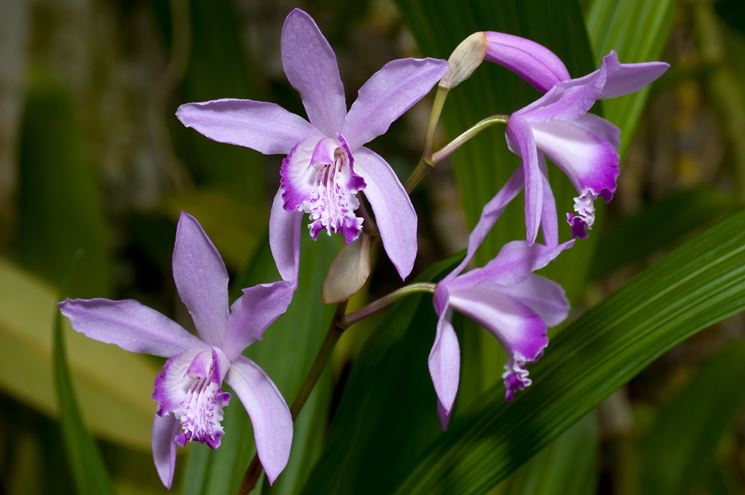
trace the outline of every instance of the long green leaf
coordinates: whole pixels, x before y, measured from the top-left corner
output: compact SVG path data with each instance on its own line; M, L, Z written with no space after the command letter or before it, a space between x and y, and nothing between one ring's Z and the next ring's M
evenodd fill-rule
M672 13L676 0L625 0L621 2L614 0L592 0L587 10L586 21L588 34L595 52L599 57L613 50L617 52L622 62L640 62L659 59L668 36L672 22ZM604 107L605 117L618 126L621 130L622 139L620 149L622 156L630 142L650 91L646 89L637 93L607 101Z
M742 383L745 378L745 342L739 342L712 356L682 392L661 411L642 446L641 456L642 494L668 494L683 495L691 492L705 483L715 464L715 450L723 434L733 426L733 422L745 408L745 388Z
M94 341L76 332L66 331L65 338L69 352L70 370L75 381L84 421L96 435L126 446L146 451L150 451L152 419L155 409L150 393L157 368L144 356L123 352L113 346ZM58 300L57 290L6 261L0 260L0 388L13 397L47 414L57 415L58 410L52 377L52 336L49 330L53 324L52 314L50 310ZM69 324L65 320L65 327L69 330Z
M712 188L702 187L677 193L648 205L638 213L622 219L602 233L598 246L599 255L594 258L591 273L592 278L598 279L611 274L617 269L629 263L640 261L659 250L669 246L682 237L711 224L726 214L732 212L739 203L730 196Z
M591 495L596 493L598 446L597 420L594 414L590 414L571 427L552 443L514 473L507 483L507 488L501 495Z
M60 284L66 275L67 262L79 251L83 250L83 260L79 275L70 281L69 295L79 297L101 297L109 294L111 283L111 266L108 251L108 234L104 220L101 197L96 180L96 172L86 153L85 142L78 126L72 97L65 87L43 72L34 70L28 84L20 136L19 160L20 166L18 256L25 267L56 285Z
M104 495L115 493L102 458L93 440L83 422L73 388L69 372L63 336L63 329L62 316L55 305L55 313L53 329L53 363L54 377L58 403L60 412L60 421L67 457L74 476L78 491L82 495Z
M734 313L745 310L745 213L737 213L670 254L570 325L554 339L543 358L530 370L535 384L511 403L504 402L502 385L485 394L477 406L452 426L451 432L426 448L397 489L397 493L413 494L436 493L445 485L453 493L467 494L480 493L499 482L659 356L684 339Z

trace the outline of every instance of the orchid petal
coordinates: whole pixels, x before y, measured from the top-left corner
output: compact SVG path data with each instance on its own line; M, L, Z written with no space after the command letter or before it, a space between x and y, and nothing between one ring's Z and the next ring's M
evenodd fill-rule
M188 391L184 383L187 373L195 359L200 356L202 361L206 358L208 361L211 356L211 350L208 346L201 349L197 348L188 350L169 359L165 362L162 369L156 376L152 397L154 401L158 404L157 414L162 416L173 412L186 398Z
M321 132L315 127L302 118L273 103L236 99L221 99L210 101L182 104L176 112L177 118L186 126L194 129L203 135L218 142L247 147L264 154L285 154L298 142L310 136L321 136Z
M297 287L299 264L301 224L303 215L299 212L290 212L285 210L283 205L282 190L280 189L275 196L272 206L269 223L269 236L270 248L280 275L282 279L291 283L293 287Z
M503 33L486 31L486 49L485 60L498 64L515 73L541 92L545 92L558 83L570 79L569 73L563 62L549 49L533 41L521 37Z
M530 124L521 118L512 116L509 120L507 130L510 148L516 150L522 159L522 164L525 181L525 205L526 237L529 244L535 243L541 221L543 194L543 175L540 169L538 158L538 152Z
M537 313L526 305L514 299L495 288L483 286L474 286L459 288L449 287L450 297L450 306L477 322L498 338L512 359L521 362L529 362L538 358L548 343L547 330L546 326Z
M223 335L227 330L228 314L228 287L229 277L221 256L197 220L189 214L182 212L178 223L172 261L174 281L181 299L187 308L202 339L209 344L218 346L222 344Z
M284 313L292 300L295 289L293 282L283 281L261 284L243 289L243 295L236 300L231 307L231 313L229 321L229 329L225 337L223 349L229 359L234 360L253 342L262 338L264 332L278 317Z
M150 354L163 357L170 357L188 350L206 346L199 339L162 314L133 300L116 301L104 299L68 299L58 304L62 313L70 320L74 329L90 338L109 344L114 344L127 351Z
M612 124L598 117L586 115L577 119L568 121L558 120L533 125L533 134L538 148L564 172L579 192L589 189L596 195L602 196L607 200L613 197L616 189L616 181L619 174L619 157L617 149L614 144L618 142L617 133L612 131ZM609 142L610 135L616 138Z
M280 181L284 208L288 211L298 210L305 201L309 200L319 187L315 184L316 168L312 166L312 159L315 148L324 138L311 137L296 144L282 161L280 172Z
M612 51L604 57L602 64L606 67L607 73L607 79L600 96L601 99L605 99L617 97L639 91L663 75L665 71L669 68L669 64L664 62L651 62L627 64L623 64L619 63L616 53Z
M442 413L440 417L444 420L449 418L458 389L460 369L460 350L457 336L451 323L452 310L446 308L442 313L438 321L436 338L428 358L429 369ZM443 421L445 428L447 421Z
M452 279L463 271L471 261L476 252L487 236L489 232L501 215L505 208L517 195L523 187L523 172L522 168L518 168L508 180L502 188L483 208L477 224L469 235L467 250L466 255L459 265L450 273L445 278L445 280Z
M544 277L536 275L530 275L524 280L515 284L506 285L498 287L499 291L510 296L517 301L529 307L538 314L547 326L551 327L559 324L567 318L570 306L563 289L560 285Z
M559 83L548 91L544 96L527 106L514 113L511 118L519 116L532 123L539 122L544 122L556 119L573 119L583 115L590 110L602 93L606 80L607 73L604 65L601 68L585 76Z
M541 171L543 182L543 197L541 219L541 229L543 234L544 242L547 246L552 247L558 245L558 220L554 195L548 177L548 172L543 153L538 153L539 166Z
M405 58L391 61L370 77L366 83L360 88L357 99L352 105L345 119L342 132L353 151L360 146L385 133L393 122L425 96L447 71L447 61L429 58L419 59Z
M356 166L356 171L365 181L367 185L364 193L371 204L386 253L396 268L402 279L406 278L413 268L417 252L417 215L406 191L390 165L381 157L369 149L363 147L355 152Z
M300 93L307 114L311 122L329 137L333 137L341 129L346 113L346 106L344 89L340 76L335 53L311 16L297 7L289 13L285 20L281 35L281 54L284 71L290 84Z
M563 251L574 245L574 239L553 247L537 244L530 245L525 241L513 241L504 245L496 257L483 267L471 271L454 279L445 281L445 285L448 290L452 288L465 288L481 284L495 284L503 286L519 283L525 280L532 272L545 267Z
M284 469L289 459L293 434L293 420L284 398L271 380L260 367L250 360L241 356L232 365L226 378L227 382L234 390L243 404L251 420L253 427L257 452L270 484L272 484Z
M175 417L170 414L166 416L161 416L155 415L153 423L152 434L152 447L153 457L157 472L163 484L167 489L171 489L175 468L177 447L175 441L175 437L178 431L178 423Z

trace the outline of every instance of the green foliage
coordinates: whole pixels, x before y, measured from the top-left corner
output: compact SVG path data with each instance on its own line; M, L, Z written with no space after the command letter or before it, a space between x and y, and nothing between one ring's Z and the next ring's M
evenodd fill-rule
M63 336L63 319L58 309L54 305L53 346L53 364L55 385L60 416L60 422L67 455L67 459L72 470L78 491L82 495L113 495L114 491L103 461L93 439L84 425L77 402L70 377Z
M157 369L147 357L125 352L113 346L97 342L75 332L66 331L65 338L69 352L71 373L76 386L84 421L94 433L116 443L149 452L151 440L150 432L155 406L151 398L152 385ZM51 329L53 325L53 315L51 311L58 299L57 290L7 262L0 260L0 386L5 393L50 415L58 414L57 400L53 386Z
M18 252L21 262L35 273L58 285L62 282L73 255L82 249L83 255L80 272L70 283L69 294L81 297L106 296L111 290L111 269L108 251L108 233L105 227L101 198L96 182L95 170L87 157L83 138L77 124L79 116L75 114L71 96L62 85L43 73L34 73L27 87L20 137L19 159L20 163Z
M185 58L182 62L184 66L177 103L201 101L227 97L261 99L257 83L260 79L255 75L256 69L242 47L246 45L240 38L236 9L236 5L226 0L219 0L207 3L197 0L189 0L184 2L157 2L185 10L184 16L190 20L173 23L161 18L162 29L167 39L174 35L173 29L181 30L173 38L176 43L171 46L171 56L177 53ZM251 204L256 194L264 195L264 157L240 147L227 145L210 140L192 130L182 126L173 115L176 109L175 102L169 102L169 123L174 134L176 150L193 175L196 183L217 187ZM155 4L156 14L163 14ZM178 50L187 52L182 54Z
M745 310L745 213L737 213L671 253L570 325L553 340L549 352L530 370L535 384L511 403L504 402L501 384L484 394L476 406L453 424L449 433L427 447L412 466L410 473L396 491L403 494L440 493L444 486L451 493L480 493L498 483L656 358L682 340L734 313Z
M612 274L615 270L627 264L642 260L652 254L671 245L685 236L708 225L725 214L733 211L739 203L731 197L712 188L703 187L679 192L647 205L639 213L623 218L610 228L603 231L598 244L598 255L594 258L591 273L592 278L599 279Z
M660 495L670 494L681 495L693 492L707 481L707 477L712 474L716 457L716 448L725 432L732 428L734 421L745 408L745 388L742 383L745 376L745 342L739 342L726 348L712 356L680 394L662 409L641 448L642 493Z
M508 480L506 489L501 495L591 495L596 493L598 445L597 419L594 414L590 414L569 428L547 447L516 471Z
M303 492L307 494L356 493L390 493L393 488L394 473L403 474L398 468L411 462L415 454L427 444L442 434L438 423L435 398L427 367L427 356L434 340L436 320L430 296L416 296L397 306L376 328L355 364L344 390L333 424L327 448L314 470ZM422 281L431 280L452 268L456 261L451 259L429 269L418 280Z

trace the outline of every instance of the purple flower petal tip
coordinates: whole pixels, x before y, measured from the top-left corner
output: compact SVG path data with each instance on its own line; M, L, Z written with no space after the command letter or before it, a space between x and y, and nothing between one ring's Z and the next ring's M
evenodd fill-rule
M571 228L571 233L573 238L577 238L584 239L588 237L588 227L584 219L578 216L576 216L570 213L566 213L567 221Z
M528 375L528 371L521 367L509 367L508 365L507 369L503 375L503 379L505 387L505 400L512 401L517 392L530 386L532 382Z

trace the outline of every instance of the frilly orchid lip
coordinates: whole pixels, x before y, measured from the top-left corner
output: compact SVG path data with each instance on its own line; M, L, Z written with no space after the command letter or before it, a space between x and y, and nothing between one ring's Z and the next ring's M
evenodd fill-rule
M339 134L336 139L326 138L310 138L296 145L282 162L280 173L280 181L285 211L300 211L308 213L312 222L308 226L312 238L316 239L320 231L326 230L328 234L342 232L346 242L350 243L357 239L362 229L363 219L354 214L360 204L355 194L366 187L365 180L354 172L354 158L343 136Z
M178 225L173 255L173 271L178 293L192 317L199 335L194 336L165 316L132 300L116 301L101 299L67 299L59 304L62 314L69 318L75 330L93 339L117 345L127 351L151 354L168 358L155 381L153 396L158 405L153 425L153 455L157 471L164 485L170 489L174 474L177 445L183 446L190 441L202 442L213 448L219 447L223 433L222 424L223 408L230 401L230 394L220 389L224 379L233 388L252 420L258 455L271 483L282 472L289 458L293 430L291 414L282 396L267 375L254 363L242 355L243 350L261 337L268 326L285 311L293 295L295 281L284 281L244 288L244 294L228 308L228 274L222 259L196 219L183 212Z
M404 58L387 63L360 88L357 99L347 111L345 95L334 52L313 19L301 9L295 9L288 14L282 29L281 50L283 67L289 83L299 92L310 122L273 104L248 100L226 99L180 105L176 116L185 125L216 141L248 147L265 154L286 154L281 171L281 194L285 201L272 208L271 216L277 232L294 228L303 212L310 214L309 232L314 238L321 231L343 234L346 242L352 242L359 234L363 221L354 212L359 207L358 192L363 193L371 205L386 253L403 279L412 271L417 249L417 216L406 192L387 161L362 145L386 132L391 124L431 90L448 69L445 60ZM292 236L270 237L273 252L294 251L294 245L282 244L287 241L299 242L299 237ZM320 152L334 150L319 162ZM289 279L296 279L296 274L288 274ZM280 258L289 258L289 254L280 254Z
M435 309L439 317L436 339L429 356L429 368L438 399L438 409L443 427L447 425L458 389L460 362L460 352L457 339L451 321L453 311L458 311L483 326L499 340L507 352L508 358L503 376L506 400L511 400L516 392L531 384L526 366L540 357L548 343L547 328L563 321L568 314L569 304L560 285L531 273L545 266L563 251L573 245L572 241L553 247L536 244L531 246L523 241L515 241L505 245L495 259L483 267L461 274L464 265L458 267L436 286L434 298Z

